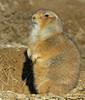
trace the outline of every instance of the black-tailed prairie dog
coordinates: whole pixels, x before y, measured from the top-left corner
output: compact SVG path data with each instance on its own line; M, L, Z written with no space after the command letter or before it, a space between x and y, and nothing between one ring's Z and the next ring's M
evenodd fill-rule
M80 57L79 53L76 47L72 41L64 34L63 30L63 26L61 21L59 17L53 12L49 10L45 10L41 9L43 10L38 10L32 17L32 22L33 28L31 34L30 32L29 41L29 47L27 50L28 57L30 57L34 63L33 71L34 71L35 84L37 89L40 94L52 93L58 95L63 95L67 93L75 87L77 83L79 75Z

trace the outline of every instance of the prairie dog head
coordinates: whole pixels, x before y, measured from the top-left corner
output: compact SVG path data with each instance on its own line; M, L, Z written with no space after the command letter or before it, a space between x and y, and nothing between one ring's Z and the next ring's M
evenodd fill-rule
M61 21L59 17L57 16L59 15L57 15L53 12L49 10L45 10L41 9L43 10L38 10L37 12L33 14L32 19L33 30L32 35L34 38L35 39L40 38L41 39L45 39L54 34L54 33L58 34L56 33L62 33L63 31L63 26Z
M33 13L32 20L33 25L35 28L39 28L37 29L44 31L42 30L47 30L60 33L61 31L62 33L63 29L62 23L59 17L57 16L59 15L57 15L53 12L49 10L38 10L34 15Z

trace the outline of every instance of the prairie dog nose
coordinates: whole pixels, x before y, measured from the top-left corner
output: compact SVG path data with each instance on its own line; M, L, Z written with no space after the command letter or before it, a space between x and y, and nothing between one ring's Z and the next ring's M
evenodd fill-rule
M35 14L32 16L32 20L35 20L36 18L36 14Z
M35 20L36 18L36 16L32 16L32 20Z

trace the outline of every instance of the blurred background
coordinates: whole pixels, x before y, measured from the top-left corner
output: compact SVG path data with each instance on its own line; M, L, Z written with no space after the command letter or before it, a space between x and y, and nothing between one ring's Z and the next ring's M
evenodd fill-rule
M30 26L30 18L34 12L38 9L44 8L49 9L56 12L59 16L60 16L64 23L64 31L73 36L78 43L83 45L85 42L85 11L85 0L51 0L53 1L45 0L0 0L0 43L2 44L13 43L11 42L21 43L26 45L27 39L29 34Z
M6 46L7 45L13 45L17 44L25 46L27 46L28 38L31 28L31 19L30 19L33 13L37 10L42 8L47 9L49 9L55 12L59 15L62 20L64 24L64 32L66 32L75 42L79 49L81 56L81 68L80 68L82 72L83 73L81 77L85 80L85 0L0 0L0 46L1 48ZM4 64L9 63L12 61L15 55L16 55L14 62L12 64L16 62L15 60L17 59L17 62L19 58L20 57L16 58L18 54L18 56L20 56L21 52L20 54L18 53L16 53L12 50L2 50L0 49L0 60L2 63L1 67ZM14 53L14 54L13 58L10 59L10 61L6 62L2 60L1 59L1 58L6 57L4 59L6 60L10 58L12 53ZM8 53L9 51L9 56L5 57ZM23 59L23 56L21 56L21 59ZM22 62L22 61L23 60L19 61ZM8 66L10 64L6 65ZM1 71L1 68L0 69Z

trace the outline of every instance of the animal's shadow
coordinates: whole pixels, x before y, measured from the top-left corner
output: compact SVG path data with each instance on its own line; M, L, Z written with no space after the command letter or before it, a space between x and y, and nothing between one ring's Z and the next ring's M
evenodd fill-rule
M31 59L29 57L28 59L27 52L27 51L24 52L25 60L25 61L23 65L22 74L22 79L23 81L26 80L26 84L29 89L30 93L33 94L37 94L38 93L35 86L34 82L34 78L33 67L33 63Z

